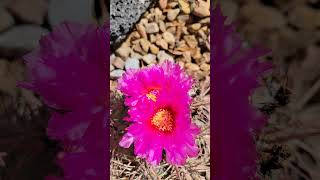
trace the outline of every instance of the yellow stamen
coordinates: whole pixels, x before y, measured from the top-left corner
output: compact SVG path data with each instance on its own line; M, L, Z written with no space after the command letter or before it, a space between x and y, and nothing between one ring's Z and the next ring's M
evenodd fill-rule
M157 129L165 132L172 131L174 127L174 118L172 114L169 110L163 109L159 109L156 114L152 117L151 122L151 124L155 126Z
M156 95L151 92L146 95L148 98L149 99L150 99L155 102L156 102L157 97L156 96Z

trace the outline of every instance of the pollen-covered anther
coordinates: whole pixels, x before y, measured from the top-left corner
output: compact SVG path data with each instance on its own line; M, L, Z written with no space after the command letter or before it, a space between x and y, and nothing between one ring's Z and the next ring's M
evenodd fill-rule
M156 100L156 95L153 94L153 93L149 93L145 96L147 96L147 98L155 102Z
M148 99L153 101L156 102L157 98L157 94L160 92L157 90L151 90L150 92L146 94L146 96Z
M173 130L174 126L174 118L172 114L169 110L165 109L159 109L152 118L151 120L151 124L155 126L158 130L165 132L169 132Z

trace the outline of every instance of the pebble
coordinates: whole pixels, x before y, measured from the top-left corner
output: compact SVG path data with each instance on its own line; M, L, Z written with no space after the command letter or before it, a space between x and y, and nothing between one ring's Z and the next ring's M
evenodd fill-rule
M48 15L49 23L52 25L56 25L63 22L67 21L83 23L92 23L93 21L92 12L92 8L88 8L88 7L92 7L93 3L93 0L50 0L49 3Z
M150 34L154 33L158 33L159 31L159 27L157 23L153 22L154 23L150 23L146 24L145 31L146 29L146 33Z
M133 49L134 51L139 53L143 55L147 53L144 51L143 50L140 44L140 43L133 45Z
M210 71L210 65L205 63L203 63L200 65L200 69L206 72Z
M200 69L200 68L197 64L191 63L186 63L185 66L186 68L192 71L199 71Z
M174 8L179 4L176 2L171 2L167 5L172 9Z
M30 50L34 49L38 44L38 42L42 36L48 33L49 32L45 29L41 27L33 25L19 25L21 26L16 26L0 34L0 46L1 48L10 49L21 49L29 51Z
M307 6L298 6L293 9L293 10L289 12L289 21L293 24L297 25L298 27L303 29L312 30L316 29L320 27L320 14L319 10L313 9Z
M111 54L110 59L110 64L114 64L113 63L116 57L115 54Z
M11 1L8 6L8 10L15 16L17 17L24 22L36 24L40 24L39 25L43 24L45 16L47 15L48 9L48 1L44 0L14 0L16 1Z
M210 63L210 53L209 52L205 52L204 54L203 52L203 56L204 62L209 63Z
M170 55L165 52L166 51L161 50L157 55L157 59L159 60L159 63L162 63L166 60L170 60L168 61L174 62L174 58Z
M161 9L165 9L167 6L167 2L168 4L167 0L159 0L159 4L161 8Z
M197 47L198 43L194 35L188 35L183 37L186 42L189 46L190 48L194 48Z
M164 40L169 44L174 44L175 42L175 38L173 34L169 32L164 32L162 35Z
M131 52L131 53L130 57L133 58L138 59L142 59L142 57L139 53Z
M191 25L192 30L196 31L200 29L201 28L201 24L200 23L196 23Z
M240 13L243 17L259 27L266 28L279 28L285 25L286 21L284 17L279 11L274 8L269 7L261 5L257 3L251 3L247 5L242 7L241 6Z
M120 78L123 74L124 72L125 74L125 71L120 69L115 70L111 71L110 76L112 79L116 79Z
M178 2L181 9L183 13L187 14L191 14L189 13L191 12L190 5L187 1L188 0L179 0Z
M201 17L201 18L210 16L210 1L204 2L206 1L201 0L197 0L197 2L193 2L192 7L193 5L193 14L199 17Z
M113 71L115 69L114 66L110 64L110 71Z
M145 27L141 24L137 24L136 27L138 31L138 32L142 37L147 39L148 38L147 35Z
M1 8L0 9L0 32L1 32L7 29L13 25L14 24L14 20L13 18L5 9Z
M167 50L168 48L168 44L164 39L161 39L155 43L163 49Z
M184 22L184 23L188 21L190 18L190 16L188 15L179 15L177 18L178 21L180 22Z
M117 51L118 55L125 59L129 56L131 49L129 47L123 46L119 48L120 49L117 49L116 53Z
M113 64L116 68L120 69L123 69L125 64L125 63L120 57L116 57L114 61L113 60Z
M156 61L156 55L152 54L148 54L144 56L142 57L144 58L142 58L144 62L145 62L149 65L155 63Z
M180 9L170 9L167 14L167 16L168 20L172 21L176 19L177 15L180 13Z
M162 32L165 32L166 30L166 26L164 22L163 21L159 21L159 27Z
M149 48L151 44L147 39L142 38L140 41L140 44L143 50L143 51L148 52L149 50Z
M221 8L223 13L224 11L224 15L227 17L226 24L229 24L235 20L239 7L237 3L232 1L222 1L221 4Z
M197 60L201 60L202 56L201 53L201 49L200 48L196 48L192 51L192 55L191 53L193 59Z
M159 49L156 45L152 44L151 43L150 50L152 54L158 54L159 50Z
M125 68L126 70L131 69L138 69L140 68L140 64L138 59L134 58L128 58L125 63Z

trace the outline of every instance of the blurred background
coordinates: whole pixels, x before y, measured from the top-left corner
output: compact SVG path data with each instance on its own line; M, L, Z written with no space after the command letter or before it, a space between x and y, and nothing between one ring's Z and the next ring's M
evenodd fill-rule
M0 180L41 180L50 173L58 172L59 170L54 164L53 160L58 150L57 143L52 141L47 138L45 132L50 110L42 104L40 98L31 92L17 87L16 83L26 79L25 67L22 60L22 56L38 46L38 40L44 35L51 31L54 26L65 21L74 21L82 23L92 23L101 25L107 22L108 17L109 1L99 0L0 0Z
M258 43L272 49L272 54L265 58L275 64L275 69L267 77L263 79L264 85L256 90L251 99L254 105L263 112L270 115L270 120L260 136L256 138L258 152L261 157L258 163L260 171L258 173L263 179L282 180L315 180L320 179L320 126L319 122L320 114L320 90L320 55L320 1L314 0L221 0L223 12L228 16L228 21L236 21L238 24L238 30L245 40L252 43Z

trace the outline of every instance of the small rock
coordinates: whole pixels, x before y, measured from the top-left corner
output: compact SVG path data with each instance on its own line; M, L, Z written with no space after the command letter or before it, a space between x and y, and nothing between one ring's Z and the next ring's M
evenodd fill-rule
M137 52L141 54L145 54L147 52L144 52L140 44L141 43L136 43L138 44L134 44L132 48L135 52Z
M132 51L130 57L133 58L138 59L142 59L142 56L138 53L136 53Z
M180 11L180 9L170 9L167 14L167 16L168 20L172 21L175 20Z
M166 27L164 22L163 21L159 21L159 26L161 31L164 32L166 31Z
M128 58L129 54L130 54L130 50L131 50L129 47L125 46L121 46L120 48L115 51L118 53L119 57L120 56L124 59Z
M116 57L115 54L111 54L110 59L110 64L114 64L113 63Z
M116 79L120 78L123 74L124 72L125 74L125 71L120 69L115 70L111 71L110 76L112 79Z
M203 55L204 62L209 63L210 63L210 53L209 52L205 52Z
M150 50L152 54L158 54L159 50L159 49L156 45L152 44L151 43Z
M184 62L191 62L192 58L191 60L191 52L189 51L185 51L185 53L184 51L182 55L183 55Z
M147 39L147 35L145 27L141 24L137 24L136 27L138 31L138 32L142 37Z
M261 5L257 3L252 3L241 7L240 12L244 19L245 19L251 22L250 23L254 24L259 27L266 28L279 28L283 27L286 23L286 21L282 13L274 8L266 6Z
M113 71L115 69L114 66L110 64L110 71Z
M199 71L200 69L198 65L193 63L186 63L185 66L186 68L192 71Z
M320 18L320 14L319 10L313 9L307 6L298 6L292 10L292 13L290 10L289 15L289 21L294 24L298 26L300 28L308 30L312 30L320 27L320 21L319 23Z
M156 62L156 56L153 54L148 54L144 56L142 57L144 58L142 58L144 62L146 62L148 65L153 64Z
M140 44L142 48L145 52L148 52L149 50L149 48L151 44L147 39L142 38L140 41Z
M199 17L201 17L201 18L210 16L210 1L204 2L206 1L201 0L197 0L197 2L195 2L192 4L193 8L193 14Z
M50 25L56 25L63 22L67 21L83 23L92 23L93 21L92 12L92 8L90 8L93 4L92 5L93 1L91 0L50 0L49 3L48 17Z
M49 32L45 29L38 26L30 25L19 25L21 26L16 26L8 30L1 34L0 35L0 48L9 49L17 49L26 50L28 51L34 49L38 44L38 42L42 36L48 33Z
M12 16L4 9L0 8L0 32L1 32L7 29L13 25L14 24L14 20Z
M168 43L163 39L160 40L155 43L163 49L167 50L168 48Z
M169 44L174 44L175 42L175 38L173 34L169 32L164 32L162 35L164 40Z
M146 33L150 34L154 33L158 33L159 31L159 27L157 23L150 23L146 24L145 30L146 28Z
M201 24L200 23L196 23L191 25L192 30L196 31L200 29L201 28Z
M186 42L189 46L190 48L194 48L197 47L198 43L194 35L188 35L183 37Z
M20 19L25 22L37 24L41 25L43 22L46 15L48 11L48 1L44 0L14 0L16 1L11 1L11 2L8 6L8 10L15 16L16 16Z
M196 60L197 62L197 60L201 60L202 56L201 53L201 49L199 48L195 48L191 53L192 58Z
M158 55L157 53L157 58L159 61L159 63L162 63L166 60L170 60L168 61L174 62L174 58L170 55L168 54L164 51L159 51Z
M116 57L113 63L114 66L119 69L123 69L125 64L125 63L120 57Z
M210 66L211 65L204 63L200 65L200 69L206 72L210 71Z
M190 9L190 4L186 1L188 0L179 0L178 3L179 1L179 5L183 13L188 14L190 14L191 10Z
M179 15L177 18L178 22L184 22L184 23L188 21L189 21L190 17L189 15Z
M159 4L161 8L162 9L166 9L168 1L167 3L167 0L159 0Z
M149 39L151 43L155 43L156 41L157 40L155 35L153 34L151 34Z
M128 58L125 63L125 68L126 70L133 69L138 69L140 68L140 64L138 59L134 58Z
M204 25L210 25L210 17L208 17L203 19L202 19L198 22Z
M224 11L224 15L227 17L226 24L229 24L235 20L237 13L237 12L239 8L238 9L238 4L236 2L230 1L222 1L221 4L221 8L223 13Z

